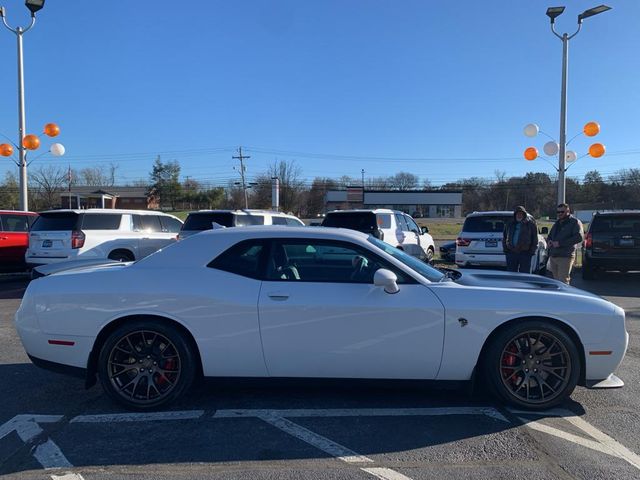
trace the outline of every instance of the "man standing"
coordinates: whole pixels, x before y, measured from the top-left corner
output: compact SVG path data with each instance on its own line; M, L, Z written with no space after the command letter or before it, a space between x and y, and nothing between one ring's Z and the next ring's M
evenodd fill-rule
M564 203L557 206L557 220L554 224L548 236L549 258L549 266L554 279L559 280L567 284L570 284L570 275L576 256L576 246L582 242L584 237L583 226L580 220L571 215L569 204Z
M538 237L537 226L534 219L527 212L523 206L519 206L514 209L514 218L506 227L503 233L503 249L506 255L507 269L509 271L525 273L531 273L531 263L533 255L535 254L538 246Z

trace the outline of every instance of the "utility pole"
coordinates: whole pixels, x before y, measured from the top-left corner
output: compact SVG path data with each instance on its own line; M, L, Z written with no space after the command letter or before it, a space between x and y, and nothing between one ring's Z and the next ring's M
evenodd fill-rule
M240 163L240 171L243 193L244 191L245 207L248 210L248 200L246 184L245 179L245 174L246 168L244 165L243 160L245 159L252 158L249 156L243 156L241 146L238 149L238 156L232 156L233 159L239 159Z
M363 169L361 170L362 178L362 187L364 191L365 183L365 170Z

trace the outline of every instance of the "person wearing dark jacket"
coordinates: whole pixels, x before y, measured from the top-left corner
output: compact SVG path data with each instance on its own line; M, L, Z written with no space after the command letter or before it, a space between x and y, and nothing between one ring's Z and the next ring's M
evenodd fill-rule
M576 245L582 243L584 237L583 226L580 220L571 215L570 207L565 202L557 206L557 220L552 227L547 240L549 252L549 267L554 279L559 280L567 284L570 284L570 275L576 256Z
M503 249L505 253L508 271L527 273L531 273L531 264L533 255L535 255L538 245L538 235L537 226L532 216L531 217L523 206L519 206L514 209L513 220L505 228L503 234Z

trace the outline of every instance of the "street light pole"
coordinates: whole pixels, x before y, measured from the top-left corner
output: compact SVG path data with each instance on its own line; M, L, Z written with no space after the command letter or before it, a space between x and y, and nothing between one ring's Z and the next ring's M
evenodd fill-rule
M24 93L23 42L22 38L23 34L30 30L35 25L35 13L44 7L44 0L28 0L24 3L31 12L31 20L29 26L25 28L20 27L14 28L10 27L6 20L4 7L0 7L0 16L5 27L10 31L16 35L17 40L18 74L18 139L17 146L19 154L19 166L20 194L19 205L21 210L28 211L28 185L27 168L26 149L22 142L26 132L25 104Z
M571 36L566 33L562 35L558 34L555 29L555 19L564 12L565 7L551 7L547 9L546 14L550 19L552 33L561 40L563 44L562 71L560 121L558 175L558 183L557 204L566 203L566 129L567 107L568 54L569 41L579 33L581 29L583 19L611 9L606 4L586 10L578 16L578 28Z

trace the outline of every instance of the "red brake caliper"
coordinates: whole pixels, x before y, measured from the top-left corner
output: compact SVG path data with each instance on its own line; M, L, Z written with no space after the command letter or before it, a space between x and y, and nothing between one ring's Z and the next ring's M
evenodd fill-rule
M163 369L166 370L173 370L175 367L175 360L174 358L170 358L165 361ZM159 377L157 381L157 383L161 386L168 382L168 380L164 373L162 373Z
M513 373L514 367L517 363L517 356L513 354L517 354L517 349L514 344L507 349L507 353L503 357L503 365L502 363L503 377L509 377ZM518 376L513 376L510 380L511 384L515 384Z

